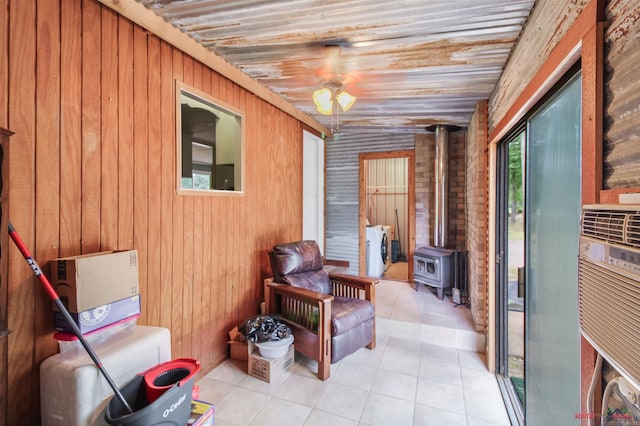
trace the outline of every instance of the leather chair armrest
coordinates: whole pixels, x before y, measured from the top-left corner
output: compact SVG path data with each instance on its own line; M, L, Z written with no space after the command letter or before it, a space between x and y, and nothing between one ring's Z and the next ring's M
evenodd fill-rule
M329 275L332 286L333 294L337 296L357 298L361 298L364 292L364 298L375 304L375 287L378 283L378 279L339 274L331 274Z
M343 283L346 285L357 287L364 290L368 286L372 286L378 283L377 279L370 278L357 276L342 274L330 273L329 275L331 280Z
M311 310L315 309L330 316L331 306L334 296L332 295L320 293L305 289L291 286L286 284L274 283L272 278L268 278L264 280L265 288L265 301L267 313L274 314L283 314L280 311L280 302L284 299L296 300L302 304L307 305Z
M271 292L275 292L310 304L325 303L329 303L334 300L334 296L326 294L320 293L297 287L294 287L290 285L270 282L268 286Z

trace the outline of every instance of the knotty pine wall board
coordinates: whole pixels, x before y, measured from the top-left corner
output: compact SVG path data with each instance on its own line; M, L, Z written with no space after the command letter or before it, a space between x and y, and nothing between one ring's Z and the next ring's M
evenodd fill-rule
M270 274L267 251L276 243L300 239L302 230L302 123L94 0L53 2L46 0L0 0L0 37L9 48L0 53L0 86L10 95L0 98L0 124L12 131L9 182L9 216L39 263L45 267L54 258L103 250L138 249L142 311L138 324L167 327L171 332L172 357L197 357L206 372L226 357L228 330L257 311L262 300L262 280ZM184 82L244 112L245 134L245 194L238 196L177 196L176 181L175 80ZM7 362L0 373L6 380L6 410L0 424L39 424L39 364L57 351L50 303L16 248L8 247L9 327Z

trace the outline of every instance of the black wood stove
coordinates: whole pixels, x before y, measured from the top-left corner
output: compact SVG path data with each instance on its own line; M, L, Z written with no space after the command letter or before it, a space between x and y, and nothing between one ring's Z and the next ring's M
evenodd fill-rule
M421 247L414 252L413 263L414 280L417 291L420 284L424 284L436 288L439 299L443 299L445 289L452 287L453 277L453 256L456 251L438 247Z

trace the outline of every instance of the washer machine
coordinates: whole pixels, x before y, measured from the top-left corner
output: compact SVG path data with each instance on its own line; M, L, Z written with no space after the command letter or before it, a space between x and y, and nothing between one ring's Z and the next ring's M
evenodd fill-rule
M382 243L384 235L384 231L382 226L378 225L376 226L366 227L367 258L366 266L367 272L367 276L376 277L380 277L384 273L385 267L382 256Z

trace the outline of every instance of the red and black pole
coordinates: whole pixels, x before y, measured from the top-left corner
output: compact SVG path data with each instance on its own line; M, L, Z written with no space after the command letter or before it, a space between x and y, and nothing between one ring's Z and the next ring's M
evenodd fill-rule
M61 301L59 296L42 271L11 223L9 223L8 228L10 236L32 270L43 286L49 297L55 304L66 320L69 325L96 366L102 374L114 392L116 396L131 415L133 411L116 385L103 366L97 355L88 343L80 330Z

